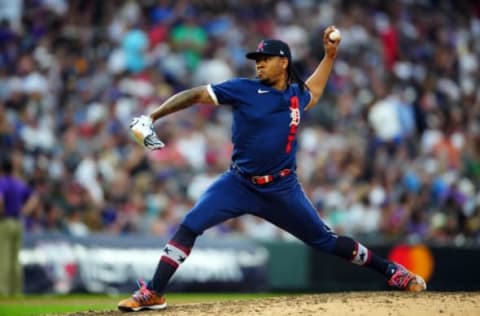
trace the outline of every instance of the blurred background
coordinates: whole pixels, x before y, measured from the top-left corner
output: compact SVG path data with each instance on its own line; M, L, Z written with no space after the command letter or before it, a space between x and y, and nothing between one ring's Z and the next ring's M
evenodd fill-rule
M133 142L128 133L128 123L134 115L144 114L174 93L193 86L223 81L235 76L254 77L254 64L243 57L263 38L280 38L292 47L294 64L305 79L323 57L322 32L332 23L343 32L340 50L324 95L315 108L305 115L299 135L298 172L305 190L328 225L338 233L353 236L368 245L378 245L380 253L394 257L428 278L442 277L442 250L449 263L444 268L447 273L457 264L478 264L480 239L480 73L480 2L471 0L324 1L304 0L205 0L201 1L135 0L101 1L87 0L0 0L0 157L12 160L11 173L26 184L29 206L9 217L19 219L24 233L20 259L24 274L24 292L114 291L123 290L115 280L127 274L126 285L140 274L152 271L163 244L208 185L230 165L230 108L200 105L170 116L155 124L158 133L167 145L162 151L150 152ZM241 269L237 271L247 284L262 284L261 289L324 289L328 270L323 260L295 241L293 237L255 217L243 216L206 231L202 239L206 249L236 249L236 244L216 245L227 239L248 246L247 258L234 254ZM113 253L91 255L88 251L112 247L119 250L142 246L158 249L142 260L148 267L138 270L138 263L127 263L120 273L111 266L123 261ZM88 272L85 261L109 257L106 272L114 275L103 288L98 280L78 285ZM284 264L289 250L306 261L299 275L281 284L275 272L279 263ZM438 289L479 288L480 281L455 279L450 273L449 284L438 281ZM261 262L261 269L251 275L252 266L241 262ZM243 283L230 288L252 290ZM197 264L211 261L198 255ZM225 273L238 281L239 276L230 271ZM360 282L347 288L366 288ZM192 276L200 274L191 264ZM332 285L337 290L340 279ZM259 274L263 279L252 281Z

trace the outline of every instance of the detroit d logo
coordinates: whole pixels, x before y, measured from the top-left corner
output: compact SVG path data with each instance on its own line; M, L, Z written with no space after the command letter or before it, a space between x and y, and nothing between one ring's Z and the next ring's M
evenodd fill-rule
M298 126L300 122L300 112L298 108L299 107L295 107L291 106L290 109L290 115L291 119L290 126Z

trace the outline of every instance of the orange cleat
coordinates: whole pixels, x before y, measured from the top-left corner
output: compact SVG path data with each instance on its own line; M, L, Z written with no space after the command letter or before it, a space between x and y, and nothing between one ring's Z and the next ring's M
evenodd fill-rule
M123 300L118 303L118 310L125 312L134 312L144 310L158 310L165 309L167 306L166 300L164 296L156 294L155 292L147 288L147 286L144 281L139 281L139 289L129 298Z
M411 292L420 292L426 290L426 283L423 278L411 272L401 265L396 263L394 263L396 270L387 283L392 287L400 289Z

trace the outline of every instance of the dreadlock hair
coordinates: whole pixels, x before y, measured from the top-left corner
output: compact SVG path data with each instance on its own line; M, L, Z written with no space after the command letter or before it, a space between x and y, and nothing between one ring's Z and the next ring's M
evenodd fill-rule
M288 79L288 83L297 83L299 87L302 92L306 89L309 90L308 87L304 81L300 76L298 73L298 72L292 63L292 61L289 57L289 62L287 70Z

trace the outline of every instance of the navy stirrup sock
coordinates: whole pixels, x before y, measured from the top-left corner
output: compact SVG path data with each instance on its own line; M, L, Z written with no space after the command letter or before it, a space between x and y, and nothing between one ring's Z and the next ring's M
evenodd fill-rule
M153 278L149 284L149 288L160 294L163 293L164 290L172 276L180 264L184 262L190 253L191 250L198 235L185 226L181 225L171 240L167 244L163 250L162 255L158 264Z
M389 266L391 262L378 256L372 252L367 248L361 244L351 238L343 236L339 236L337 239L334 251L334 254L347 260L355 264L359 265L363 265L372 269L388 277L389 277Z

